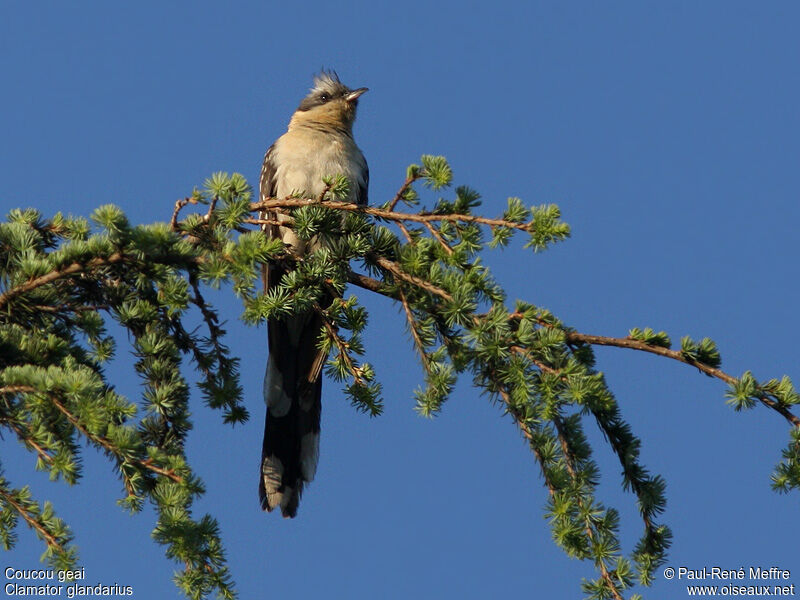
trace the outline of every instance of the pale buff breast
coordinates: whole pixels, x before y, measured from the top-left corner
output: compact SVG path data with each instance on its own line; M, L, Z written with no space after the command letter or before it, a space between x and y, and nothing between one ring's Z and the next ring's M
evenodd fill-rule
M364 184L363 175L366 165L362 154L351 137L337 133L331 133L310 128L299 127L292 129L276 141L273 151L276 168L276 196L281 199L294 194L309 198L317 198L325 189L324 177L342 174L350 181L350 201L355 202L358 186ZM280 227L280 233L284 242L291 245L295 253L302 254L306 249L306 244L296 236L291 229ZM279 220L286 222L290 217L283 215L278 215Z

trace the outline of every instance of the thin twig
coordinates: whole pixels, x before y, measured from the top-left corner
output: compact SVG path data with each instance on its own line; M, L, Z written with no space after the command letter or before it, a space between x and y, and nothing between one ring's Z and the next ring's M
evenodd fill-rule
M187 197L185 198L176 200L174 210L170 222L170 228L173 232L178 230L178 216L180 212L187 204L191 203L195 203L192 198Z
M680 351L648 344L642 341L629 338L617 338L584 334L576 332L565 332L566 338L568 342L617 347L637 350L651 353L678 361L695 367L702 372L708 375L719 379L733 386L739 379L717 368L712 367L704 363L688 358ZM800 428L800 418L778 402L770 398L765 392L757 397L763 404L779 413L796 428Z
M16 433L18 437L24 444L33 448L42 460L52 465L54 458L47 453L47 451L40 446L31 438L29 434L26 435L12 420L3 418L2 421L12 429Z
M389 291L385 288L385 283L363 274L352 271L348 271L348 282L362 288L382 295L395 300L399 300L399 295Z
M325 196L330 192L334 184L332 180L331 183L327 183L324 188L320 193L317 198L317 203L321 203L325 200Z
M335 326L329 320L325 314L320 310L319 312L324 326L329 335L333 340L339 350L339 354L344 361L347 368L352 374L354 379L357 384L364 386L366 385L360 374L360 369L353 363L348 351L347 344L339 336Z
M293 223L288 221L281 221L272 219L256 218L246 218L242 220L242 224L243 223L262 226L277 226L289 228L293 228Z
M211 199L207 212L204 218L204 223L210 223L212 215L216 207L219 197L215 195Z
M397 221L396 224L403 234L409 244L413 244L413 239L405 225L404 225L402 221Z
M577 483L578 480L573 461L574 456L569 446L565 432L563 422L557 413L552 420L554 424L565 461L565 465L572 481ZM595 545L594 527L590 517L590 513L586 513L582 495L576 494L578 507L581 513L586 514L583 518L585 532L591 544ZM599 567L602 578L613 594L616 600L623 600L608 570L604 558L599 558L596 563Z
M540 369L541 371L553 374L559 373L559 371L534 358L529 350L520 346L512 345L509 349L515 353L525 357ZM566 377L562 375L562 380L566 380Z
M57 306L45 305L36 305L32 306L36 311L43 312L54 313L56 314L64 312L83 312L103 310L108 310L111 308L107 305L96 305L76 306L72 306L65 304Z
M325 206L330 208L373 215L379 218L392 221L429 222L453 222L476 223L493 227L504 227L530 232L531 222L519 223L502 219L489 218L475 215L455 214L407 213L360 205L354 203L335 201L325 201ZM306 206L321 203L317 200L302 198L270 198L257 202L251 203L250 208L251 212L272 208L289 208Z
M454 251L435 228L431 224L430 222L425 222L424 225L438 242L448 255L453 255Z
M9 394L22 392L27 393L35 392L36 391L33 387L25 385L9 385L0 387L0 394Z
M4 307L8 301L17 296L32 290L38 287L51 283L61 278L83 272L87 270L120 262L126 260L128 256L120 252L116 252L106 257L98 257L90 260L85 263L80 263L76 262L60 269L55 270L29 281L12 288L0 295L0 308Z
M420 173L417 173L406 178L406 179L389 205L388 210L393 211L397 204L402 198L411 185L422 176Z
M544 458L533 444L534 436L529 426L515 407L507 391L500 385L498 389L498 393L523 434L529 441L531 449L538 462L551 498L555 496L557 490L555 485L548 476L548 472ZM604 561L600 561L599 565L602 579L608 585L616 600L623 600L611 575L606 568ZM562 438L563 432L558 428L560 424L556 423L556 427L559 432L559 437L567 464L567 468L574 482L576 475L570 461L570 454L566 441ZM594 538L590 523L586 518L585 525L587 534L593 543ZM583 504L579 498L579 506Z
M160 467L153 463L152 458L147 458L136 462L148 469L158 474L168 478L177 483L182 483L183 480L180 476L176 475L174 471L170 469L165 469Z
M437 295L448 302L453 302L453 297L446 291L420 278L405 272L399 264L384 257L370 253L370 257L380 266L391 273L397 278L414 285L430 293Z
M65 550L55 537L35 518L27 510L14 500L13 496L0 485L0 495L4 501L14 508L26 522L29 527L37 531L45 541L49 547L54 548L58 553L63 553Z
M107 451L114 454L116 449L112 443L100 436L95 436L79 424L78 420L56 397L51 395L50 397L51 401L62 414L64 414L69 422L88 439L103 447ZM135 495L135 490L129 478L123 473L124 484L129 495Z
M416 320L412 312L405 295L401 288L399 290L400 300L406 315L409 326L409 328L417 348L426 373L430 374L431 372L429 361L423 344L416 325Z
M50 400L53 404L67 419L71 424L87 438L119 458L119 449L108 439L90 432L80 424L77 417L70 412L61 402L57 397L52 394L48 394ZM165 470L153 464L149 458L142 460L134 459L135 462L152 471L168 478L177 483L182 483L184 479L171 470ZM38 391L34 387L28 386L12 386L18 388L24 387L26 392L34 393ZM125 486L132 495L133 489L127 480ZM0 388L1 393L5 388Z

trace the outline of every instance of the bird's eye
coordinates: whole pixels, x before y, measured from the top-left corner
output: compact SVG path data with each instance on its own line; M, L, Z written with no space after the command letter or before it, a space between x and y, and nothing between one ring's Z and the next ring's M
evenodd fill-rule
M322 93L319 98L322 103L327 102L330 98L330 96L326 93Z

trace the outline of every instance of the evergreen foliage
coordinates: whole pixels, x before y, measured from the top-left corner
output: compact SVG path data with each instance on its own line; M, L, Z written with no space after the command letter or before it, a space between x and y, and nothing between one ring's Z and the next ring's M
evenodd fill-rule
M525 247L538 252L570 236L556 205L528 207L513 197L499 218L480 216L480 194L463 185L416 212L397 211L397 204L416 209L422 201L416 183L437 193L451 188L453 173L444 157L423 156L420 165L411 165L395 198L377 207L362 207L346 202L348 180L332 173L320 198L289 197L253 200L250 185L238 174L215 173L192 196L177 202L170 223L132 227L117 207L97 208L91 221L60 215L47 219L34 210L13 210L0 228L0 424L37 456L36 467L72 485L80 479L80 441L87 441L113 461L122 484L121 506L135 512L149 501L158 511L153 537L182 568L175 581L188 598L235 597L215 519L193 516L191 505L204 488L187 463L183 448L191 426L188 408L190 389L180 365L188 360L200 375L199 389L207 406L220 411L224 423L239 424L248 418L238 381L237 361L224 344L217 313L202 297L202 287L229 286L243 303L242 321L253 325L300 312L315 311L323 318L318 343L328 354L326 374L340 383L355 409L377 417L384 403L378 376L366 356L362 338L369 316L352 289L391 297L402 310L410 340L422 365L425 381L413 392L418 413L429 418L440 413L459 376L466 376L512 420L529 445L548 492L545 510L555 543L570 556L594 563L598 578L582 583L586 597L622 599L634 584L649 585L671 542L670 528L658 521L665 506L665 481L640 463L639 444L595 363L592 345L608 345L648 352L688 364L729 384L728 401L737 411L764 404L792 424L790 442L772 479L776 491L800 488L800 420L790 411L800 399L789 378L759 382L749 372L737 379L720 370L720 354L712 341L683 338L675 350L667 333L635 328L624 338L585 335L570 328L547 310L521 301L511 304L480 258L485 249L506 246L516 233L525 236ZM46 561L63 569L77 561L68 527L56 517L53 508L0 476L0 538L7 549L13 546L20 518L44 541ZM621 464L622 487L633 495L642 523L642 538L626 553L619 542L619 513L596 496L600 474L583 428L593 420ZM117 347L107 329L110 321L127 331L136 360L133 366L145 384L142 396L135 404L117 394L102 369ZM267 211L290 215L297 235L307 240L324 234L327 243L299 260L286 252L280 240L269 240L259 229L270 224ZM291 273L266 294L260 278L264 264L278 261ZM187 325L192 317L203 322L202 335ZM326 309L318 302L327 292L336 298ZM189 205L207 208L179 219Z

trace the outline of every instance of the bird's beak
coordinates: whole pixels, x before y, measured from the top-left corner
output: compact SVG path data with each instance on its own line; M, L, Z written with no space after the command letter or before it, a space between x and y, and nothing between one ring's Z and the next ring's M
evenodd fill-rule
M368 91L368 88L364 87L363 88L359 88L350 92L344 97L347 102L353 102L359 98L362 94Z

